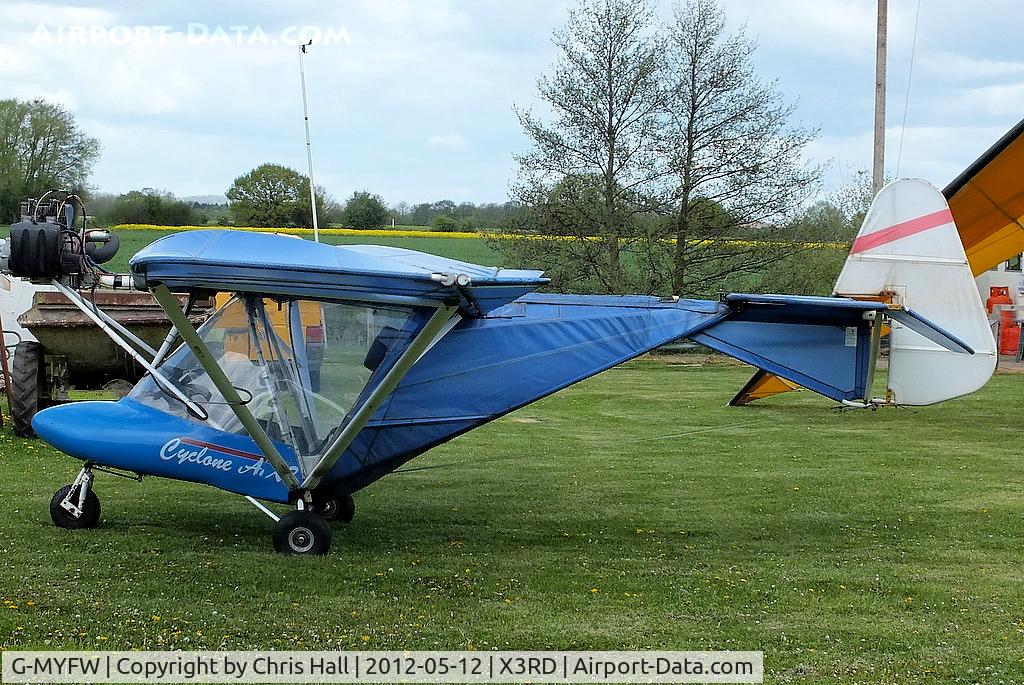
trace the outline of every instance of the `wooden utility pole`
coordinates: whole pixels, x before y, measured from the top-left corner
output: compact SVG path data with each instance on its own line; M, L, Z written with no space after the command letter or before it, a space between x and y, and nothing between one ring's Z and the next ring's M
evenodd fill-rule
M886 116L885 112L886 102L887 23L887 10L888 0L878 0L877 9L875 92L873 160L872 175L872 196L876 195L884 183L884 159Z

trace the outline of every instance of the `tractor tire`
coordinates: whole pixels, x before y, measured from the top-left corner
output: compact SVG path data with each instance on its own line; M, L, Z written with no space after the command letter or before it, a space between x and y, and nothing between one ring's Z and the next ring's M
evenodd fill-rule
M35 414L45 406L46 390L45 362L42 344L32 341L22 341L16 345L11 364L11 400L10 413L15 434L22 437L35 437L31 422Z

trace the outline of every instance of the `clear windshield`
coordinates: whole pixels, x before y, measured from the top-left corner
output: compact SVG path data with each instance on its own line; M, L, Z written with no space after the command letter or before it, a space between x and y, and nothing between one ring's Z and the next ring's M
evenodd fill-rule
M247 297L232 299L199 328L199 334L246 405L272 439L290 444L299 455L319 455L344 423L374 374L383 374L423 322L414 310L300 300L284 301ZM160 365L160 372L203 411L198 417L148 375L130 392L130 397L157 409L228 432L243 433L244 429L230 406L190 349L183 344Z

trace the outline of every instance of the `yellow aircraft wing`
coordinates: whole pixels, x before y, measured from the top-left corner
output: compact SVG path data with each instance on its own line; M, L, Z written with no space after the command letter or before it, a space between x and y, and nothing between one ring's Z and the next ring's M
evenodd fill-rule
M1024 179L1021 172L1024 167L1024 119L1008 132L977 160L947 186L944 191L974 274L978 275L1024 251Z

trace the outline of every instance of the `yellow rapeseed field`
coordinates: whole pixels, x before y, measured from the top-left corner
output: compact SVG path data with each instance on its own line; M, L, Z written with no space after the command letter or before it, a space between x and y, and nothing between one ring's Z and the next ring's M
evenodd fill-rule
M345 236L428 238L516 240L573 239L568 237L499 233L455 232L440 232L417 229L368 229L320 228L320 233L324 235ZM314 231L310 228L282 227L247 227L229 226L225 227L203 226L164 226L145 224L123 224L112 227L116 230L190 231L222 228L231 230L294 235L311 235ZM719 242L731 247L780 247L793 244L781 241L764 241L729 239L696 240L687 241L690 246L712 245ZM846 250L850 247L847 243L824 242L798 243L799 248L812 249ZM601 236L589 236L588 240L602 240Z

